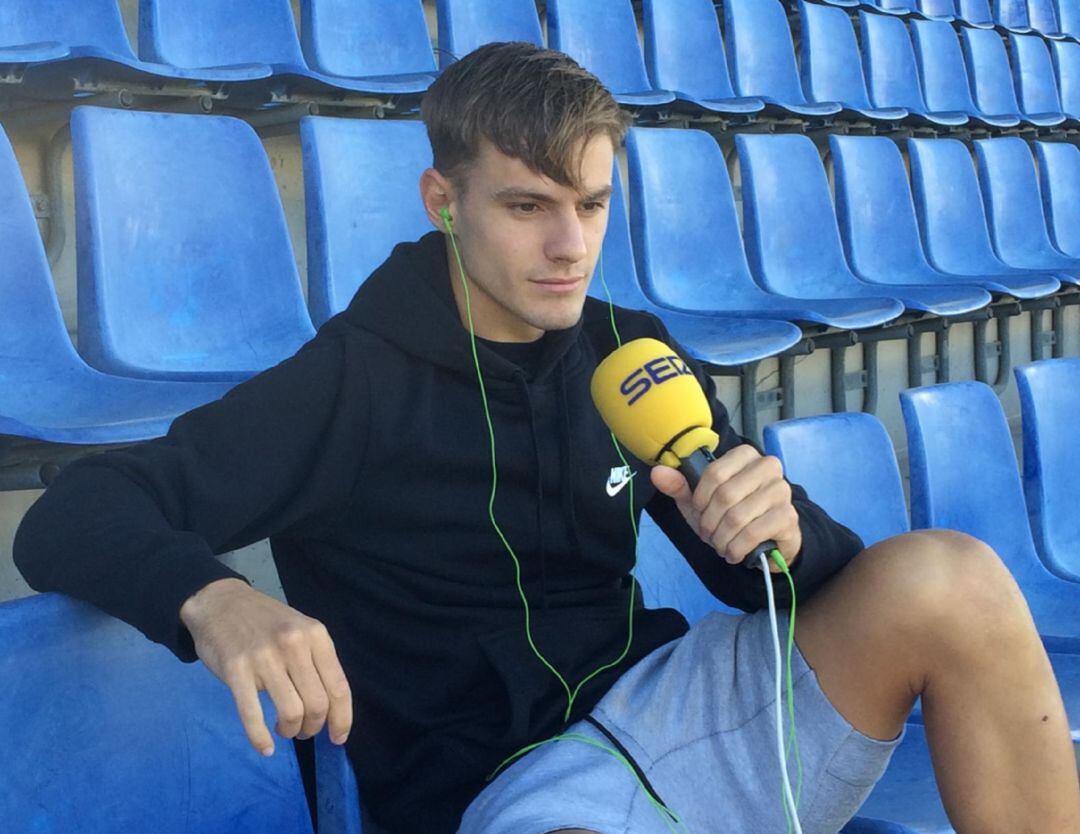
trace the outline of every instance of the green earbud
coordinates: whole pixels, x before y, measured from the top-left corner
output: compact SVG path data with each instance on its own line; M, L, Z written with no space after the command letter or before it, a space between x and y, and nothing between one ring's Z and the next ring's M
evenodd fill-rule
M438 212L443 220L448 232L451 231L452 217L448 208L444 207Z

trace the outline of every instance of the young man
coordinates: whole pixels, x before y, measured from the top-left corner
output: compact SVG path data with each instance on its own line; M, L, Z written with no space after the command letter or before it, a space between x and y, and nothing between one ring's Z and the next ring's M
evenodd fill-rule
M772 718L772 663L762 575L739 564L760 541L775 539L798 587L796 706L805 779L800 814L805 832L834 832L852 815L884 768L917 695L922 701L943 795L958 830L977 832L1080 832L1080 798L1063 705L1023 599L1004 566L984 545L954 532L919 532L861 551L860 541L784 480L778 463L737 438L706 374L693 366L710 399L722 446L693 494L678 471L627 458L638 477L612 497L603 482L621 460L588 395L590 374L615 343L608 307L585 297L605 232L613 158L627 121L598 81L564 56L519 43L482 47L444 72L422 106L436 159L419 184L435 233L398 247L358 292L352 304L294 357L175 422L167 438L73 464L29 511L16 537L16 561L32 586L78 596L133 624L186 660L200 659L232 689L245 730L257 750L273 751L256 692L266 689L278 709L278 736L307 738L327 724L333 741L347 744L365 802L377 820L392 832L662 832L670 829L653 802L662 801L694 832L784 831ZM757 614L709 617L692 629L672 610L644 610L633 593L634 536L629 517L644 510L656 520L719 599ZM290 608L254 590L213 556L268 536ZM622 339L669 336L654 317L617 308L614 318ZM568 731L574 738L545 744L502 768L518 750ZM785 578L772 576L780 606L791 603ZM631 769L595 744L624 751Z

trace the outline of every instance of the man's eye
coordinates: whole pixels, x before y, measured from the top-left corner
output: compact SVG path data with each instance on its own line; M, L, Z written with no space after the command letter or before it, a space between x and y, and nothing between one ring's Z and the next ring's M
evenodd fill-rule
M538 205L533 203L520 203L516 204L512 204L511 208L514 212L522 214L532 214L536 212L538 208Z

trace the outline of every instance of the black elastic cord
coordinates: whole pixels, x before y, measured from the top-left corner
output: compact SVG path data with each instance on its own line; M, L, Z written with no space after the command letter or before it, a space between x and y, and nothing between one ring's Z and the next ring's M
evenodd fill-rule
M603 734L607 740L611 742L618 751L629 763L644 788L658 804L666 808L667 806L650 782L638 763L614 735L596 719L589 714L584 720L593 726Z

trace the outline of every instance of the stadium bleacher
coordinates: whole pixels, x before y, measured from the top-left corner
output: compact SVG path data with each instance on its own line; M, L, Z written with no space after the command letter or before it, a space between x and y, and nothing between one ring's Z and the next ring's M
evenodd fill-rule
M42 487L67 462L91 450L163 436L172 419L288 356L342 308L394 244L429 230L415 184L431 155L415 106L439 71L484 42L516 39L563 49L602 78L636 120L619 163L601 264L589 294L656 313L687 350L718 374L746 374L764 360L776 360L781 388L751 378L744 416L776 409L787 418L764 426L764 449L780 457L790 478L870 544L912 528L949 527L989 541L1013 573L1031 608L1064 695L1074 740L1080 742L1080 546L1072 426L1080 400L1077 312L1080 278L1080 0L545 0L264 0L0 0L0 362L0 490ZM118 622L61 597L44 596L0 602L0 669L11 685L0 700L0 721L13 731L16 765L0 790L0 806L26 830L62 830L88 806L77 801L95 791L110 817L78 820L83 830L239 831L313 831L295 758L288 744L266 761L248 748L227 692L201 665L184 666ZM846 834L952 832L935 786L921 713L915 710L892 765ZM831 404L862 387L870 411L880 382L871 346L888 338L905 344L908 374L894 375L910 451L898 428L861 411L809 416L796 410L793 355L832 350ZM648 605L680 608L692 622L719 607L656 526L643 523L636 574ZM318 834L388 834L365 822L350 762L322 733L315 741ZM1029 314L1033 360L1041 359L1036 331L1043 309L1053 313L1052 358L1021 365L1010 390L1007 318ZM976 381L950 381L948 328L999 320L997 342L974 340ZM73 174L30 162L35 142L64 148L70 130ZM1022 409L1023 480L1001 397ZM51 706L37 721L21 722L13 711L49 692ZM863 343L863 369L843 374L843 349ZM936 357L921 357L917 339L932 326L940 336ZM51 179L73 185L69 211ZM900 464L907 460L910 483L910 524ZM998 387L980 369L996 354ZM58 253L69 212L77 232ZM123 730L132 715L152 733ZM930 371L942 385L915 386Z

